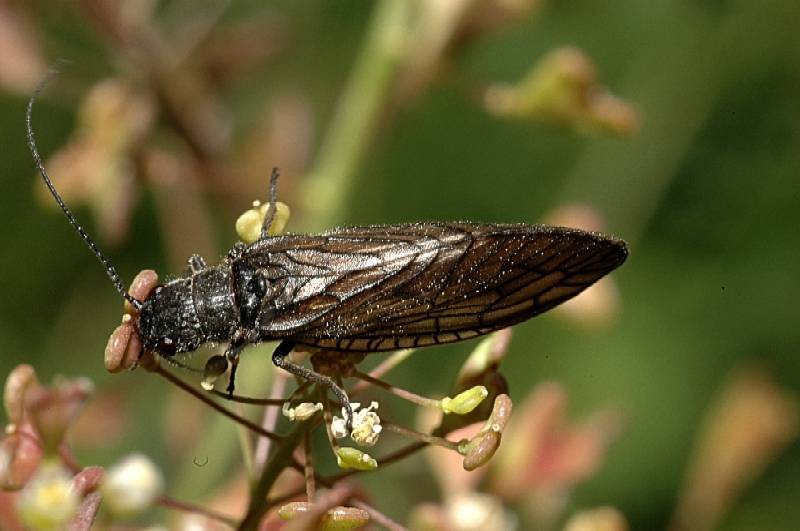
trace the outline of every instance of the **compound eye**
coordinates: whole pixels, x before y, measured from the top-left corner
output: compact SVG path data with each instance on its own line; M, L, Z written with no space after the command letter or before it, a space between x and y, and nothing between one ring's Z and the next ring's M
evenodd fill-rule
M175 355L177 351L177 345L172 339L168 338L160 338L156 346L156 349L159 354L166 357L170 357Z

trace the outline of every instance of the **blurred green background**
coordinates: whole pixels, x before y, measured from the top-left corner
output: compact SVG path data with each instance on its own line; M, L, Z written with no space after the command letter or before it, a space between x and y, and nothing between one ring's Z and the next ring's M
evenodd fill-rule
M545 2L533 13L463 42L440 76L417 94L381 111L364 151L348 178L353 190L337 205L340 222L363 223L466 219L478 221L537 222L563 204L586 203L606 219L606 229L630 242L631 258L614 276L621 298L612 322L602 327L581 326L561 316L549 314L516 327L504 370L516 401L538 382L556 379L567 387L574 419L604 405L623 410L627 425L598 473L578 487L569 504L572 509L608 504L620 508L634 529L658 529L667 526L703 419L729 372L749 362L764 366L790 394L800 389L799 325L800 199L800 5L795 1L571 1ZM167 383L141 371L112 376L103 370L102 354L108 334L119 322L121 302L100 267L60 215L35 199L35 176L24 133L25 90L5 90L0 96L3 155L0 201L5 224L0 254L4 298L0 311L0 375L22 362L34 365L43 382L58 374L90 376L101 394L111 390L126 397L129 425L115 444L78 447L84 462L108 463L133 450L145 451L168 469L176 496L196 499L219 480L214 467L191 469L191 456L211 454L216 443L167 456L162 410L181 407ZM279 41L274 52L220 87L218 104L230 114L235 144L277 98L298 97L312 126L309 160L314 161L370 26L373 2L230 2L213 23L220 28L264 17ZM492 116L475 100L473 87L496 82L516 83L548 51L568 44L579 48L593 61L600 82L639 111L640 128L628 138L577 132L569 128ZM124 54L87 19L87 10L69 2L33 2L22 10L46 63L61 57L69 61L35 109L34 125L44 158L66 144L76 125L76 109L89 86L106 76L140 77L133 60L122 68ZM722 530L795 529L800 517L800 445L793 443L746 489L721 524ZM128 233L115 245L101 241L126 283L143 267L179 274L186 255L169 248L157 195L143 181ZM420 459L413 466L390 468L364 480L382 511L401 519L409 505L438 496ZM448 391L469 343L421 351L389 379L429 395ZM214 263L234 241L233 221L254 196L219 196L198 178L201 203L207 209L217 253L205 258ZM302 209L303 174L290 174L276 150L258 175L250 176L246 190L258 190L273 164L284 168L280 198L298 211L289 229L324 228ZM187 25L197 13L180 12L180 2L159 3L154 18ZM204 430L233 438L231 425L208 413ZM245 354L244 364L267 371L266 350ZM76 204L76 213L92 234L99 234L91 211ZM166 133L151 138L168 150L174 144ZM169 201L182 202L180 187ZM199 13L213 4L200 2Z

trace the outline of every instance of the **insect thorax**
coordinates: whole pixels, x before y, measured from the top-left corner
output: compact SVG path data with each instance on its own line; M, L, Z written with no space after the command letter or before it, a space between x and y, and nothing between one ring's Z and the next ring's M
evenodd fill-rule
M145 349L155 351L165 356L196 350L201 344L212 341L228 341L239 323L239 313L236 307L232 287L230 269L226 263L194 273L186 278L177 279L155 289L149 297L145 300L139 316L138 327Z

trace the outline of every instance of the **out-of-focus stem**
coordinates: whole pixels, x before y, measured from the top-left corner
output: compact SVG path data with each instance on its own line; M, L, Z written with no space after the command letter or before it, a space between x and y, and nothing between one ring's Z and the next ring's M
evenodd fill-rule
M271 446L271 441L269 438L259 437L258 439L253 457L254 469L257 475L263 467L269 453ZM277 371L270 392L270 400L278 399L284 402L281 398L285 392L288 379L284 371ZM262 428L273 433L277 424L278 414L278 410L273 408L265 408L262 420Z
M407 528L394 521L386 515L376 509L376 508L361 500L355 499L351 501L354 506L364 510L369 513L371 521L391 531L407 531Z
M292 454L301 440L306 427L301 424L294 427L275 447L274 452L268 460L258 481L251 489L247 514L238 527L238 531L255 531L259 529L259 524L270 505L267 500L267 496L281 472L288 466L293 464Z
M228 516L199 505L173 499L166 496L162 496L157 501L158 504L163 507L188 513L193 513L205 516L205 517L233 526L235 525L235 520Z
M156 366L153 371L214 409L236 422L246 427L261 436L269 438L278 441L282 440L281 436L266 431L256 424L241 416L234 413L212 400L192 386L182 381L167 370L160 366Z
M237 434L241 449L243 458L243 463L245 471L248 477L252 479L259 472L254 469L254 446L251 440L250 435L246 427L242 426L241 424L237 424ZM243 417L242 404L235 404L236 414Z
M306 429L304 432L304 438L303 442L304 448L304 473L305 477L307 501L313 504L315 500L316 495L315 475L313 457L313 453L311 445L310 429Z
M311 220L319 227L331 227L342 221L343 208L347 205L353 186L352 179L369 143L371 133L376 123L402 58L406 43L408 22L412 3L408 0L381 0L374 11L367 35L324 139L315 164L304 182L304 189L300 195Z

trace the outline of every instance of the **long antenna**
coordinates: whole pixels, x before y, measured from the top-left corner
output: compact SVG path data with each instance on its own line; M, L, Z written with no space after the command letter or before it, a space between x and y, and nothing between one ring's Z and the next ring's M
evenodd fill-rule
M126 290L124 285L114 267L77 220L71 211L66 205L50 179L45 169L35 141L34 133L32 127L32 111L35 101L51 78L58 73L57 69L51 68L46 75L39 83L29 101L27 105L26 120L27 141L33 157L35 165L48 188L70 223L104 267L108 276L119 293L138 311L142 306L142 301L135 298Z

